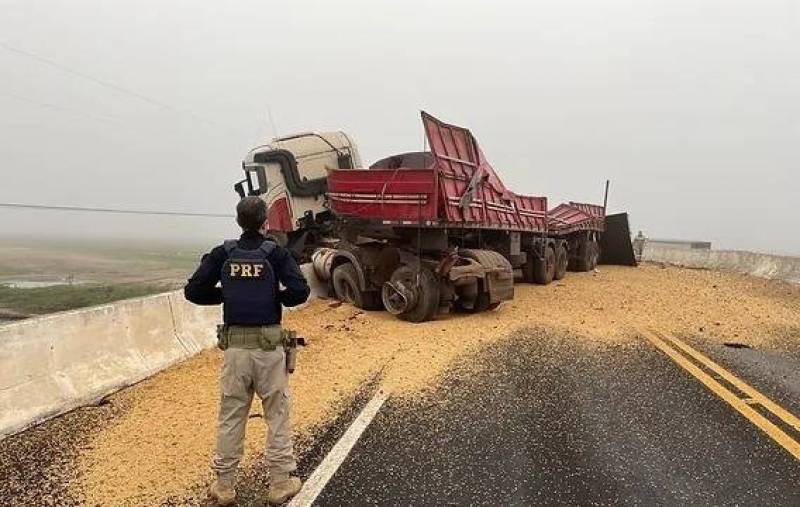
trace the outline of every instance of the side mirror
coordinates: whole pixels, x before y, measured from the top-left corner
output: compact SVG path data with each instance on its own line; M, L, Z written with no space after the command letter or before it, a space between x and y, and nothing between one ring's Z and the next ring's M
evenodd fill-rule
M244 165L243 168L245 172L246 179L249 189L248 195L261 195L267 193L267 181L266 172L263 165Z
M240 199L244 198L246 194L245 195L244 185L243 185L246 180L242 180L234 184L234 188L235 192L239 195Z

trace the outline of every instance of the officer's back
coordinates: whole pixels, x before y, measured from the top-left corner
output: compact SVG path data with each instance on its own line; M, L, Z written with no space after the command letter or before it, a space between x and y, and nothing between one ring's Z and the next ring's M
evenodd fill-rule
M224 324L218 332L220 349L224 349L216 450L211 466L218 477L209 490L210 497L220 505L232 505L236 501L235 477L242 454L247 421L254 393L261 397L265 420L269 426L266 446L266 458L270 479L267 501L276 506L299 492L301 480L293 475L296 469L289 414L290 410L288 376L284 346L284 332L280 326L282 306L294 306L307 301L310 289L291 253L265 237L263 232L267 224L267 207L259 197L245 197L237 206L237 221L244 231L239 239L224 242L202 258L200 266L188 281L184 291L188 300L201 305L223 305Z
M281 320L281 306L292 307L307 301L310 289L297 264L289 251L266 238L258 228L244 227L244 231L235 245L227 242L216 247L203 257L201 264L185 286L184 292L187 300L200 305L218 305L224 303L224 323L230 325L262 325L279 324ZM232 265L223 275L223 268L233 255L258 263L262 254L270 265L262 267L258 277L253 277L254 270L243 273L241 269L231 274ZM267 268L271 268L273 281L272 291L258 282L269 275ZM216 286L222 281L223 276L228 276L231 289ZM264 247L266 241L272 247Z

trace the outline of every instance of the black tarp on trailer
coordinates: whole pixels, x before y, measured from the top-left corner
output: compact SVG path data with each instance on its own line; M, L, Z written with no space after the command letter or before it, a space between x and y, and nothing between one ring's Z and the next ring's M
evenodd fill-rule
M600 239L601 256L600 260L600 264L635 266L637 265L633 249L627 213L619 213L605 216L605 230Z

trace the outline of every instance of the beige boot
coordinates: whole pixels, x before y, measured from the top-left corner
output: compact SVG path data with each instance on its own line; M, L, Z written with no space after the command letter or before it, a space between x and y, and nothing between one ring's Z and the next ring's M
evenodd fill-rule
M303 482L297 477L287 475L273 477L270 482L267 501L271 505L279 505L285 502L297 494L300 490Z
M209 496L220 506L224 507L233 505L236 501L236 492L234 488L234 477L220 477L211 485L209 492Z

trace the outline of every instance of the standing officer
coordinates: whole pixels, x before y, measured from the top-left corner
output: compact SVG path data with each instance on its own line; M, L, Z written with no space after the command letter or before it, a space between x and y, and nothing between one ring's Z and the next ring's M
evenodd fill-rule
M646 239L641 230L640 230L633 240L633 247L635 259L637 262L642 260L643 252L645 245Z
M243 452L245 429L254 392L261 398L265 417L269 427L266 448L266 456L270 478L268 500L269 504L280 504L295 495L301 488L301 479L291 475L296 469L289 416L289 392L281 325L281 306L297 306L307 300L310 290L296 262L289 251L264 236L267 218L266 203L258 197L248 195L237 204L237 222L244 231L239 240L226 241L203 257L199 267L189 280L184 290L186 299L200 305L223 305L224 324L218 332L220 348L225 351L221 377L221 393L216 450L212 466L218 477L208 493L219 504L225 506L235 503L235 474Z

